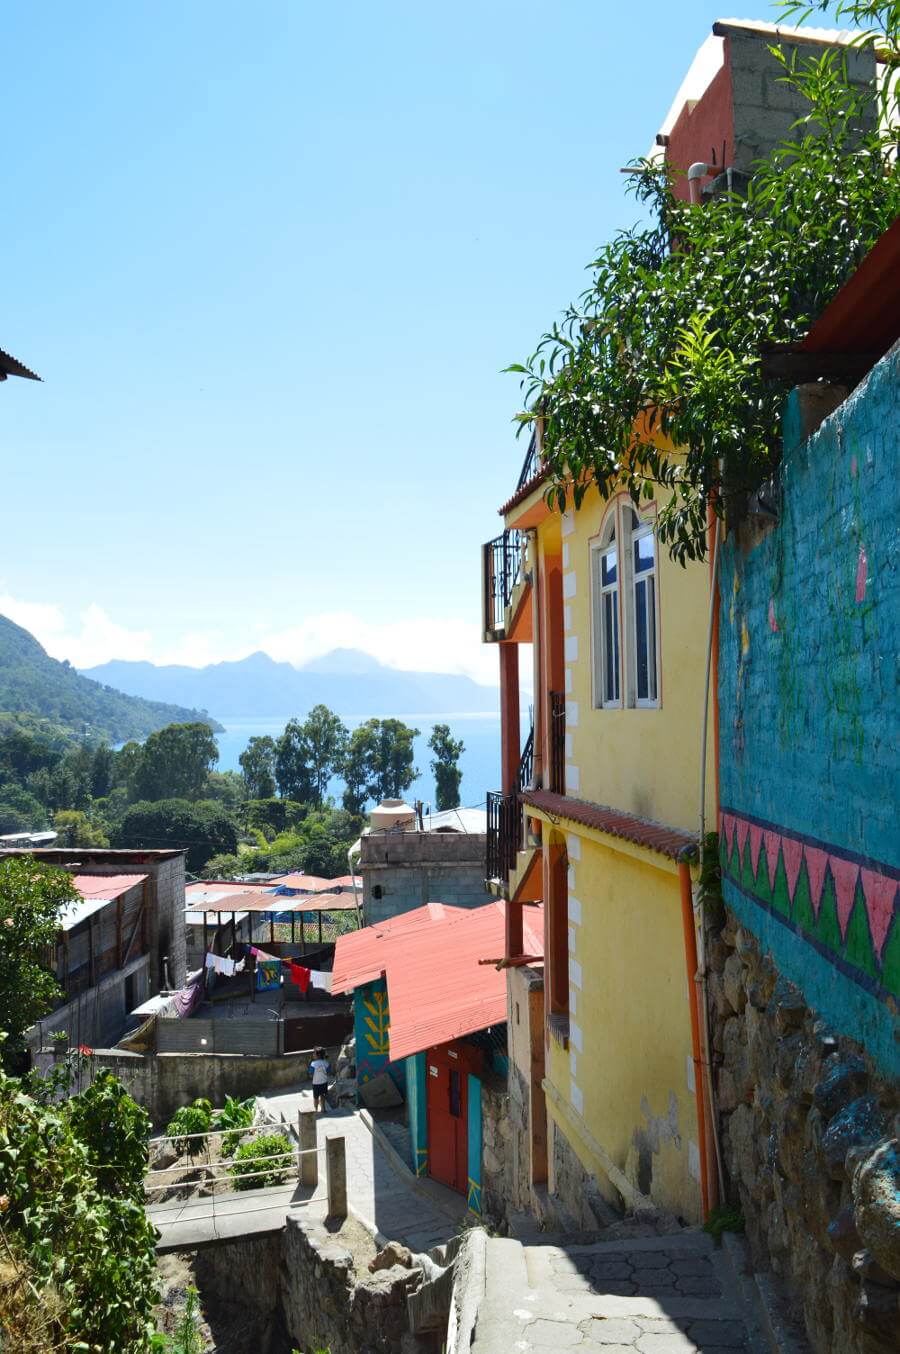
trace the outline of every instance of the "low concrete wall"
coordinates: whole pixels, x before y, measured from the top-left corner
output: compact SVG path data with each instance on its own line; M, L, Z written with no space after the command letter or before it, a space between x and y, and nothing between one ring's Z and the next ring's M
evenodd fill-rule
M108 1070L117 1076L136 1101L147 1109L154 1124L165 1124L177 1108L199 1097L205 1097L218 1106L224 1105L227 1094L241 1098L296 1086L308 1079L312 1050L275 1057L257 1057L246 1055L175 1053L142 1055L119 1049L94 1049L93 1056L95 1071ZM329 1051L330 1056L336 1057L336 1051Z

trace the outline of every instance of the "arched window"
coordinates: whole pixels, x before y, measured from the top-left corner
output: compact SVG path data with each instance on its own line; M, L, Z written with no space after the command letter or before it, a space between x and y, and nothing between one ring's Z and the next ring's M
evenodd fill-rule
M631 650L631 672L634 702L638 706L654 706L658 704L658 664L656 574L656 544L652 523L642 523L631 509L630 519L632 613L630 628Z
M593 581L595 601L594 650L594 682L595 704L602 707L621 706L621 669L619 605L620 571L615 511L613 511L597 545L593 547Z

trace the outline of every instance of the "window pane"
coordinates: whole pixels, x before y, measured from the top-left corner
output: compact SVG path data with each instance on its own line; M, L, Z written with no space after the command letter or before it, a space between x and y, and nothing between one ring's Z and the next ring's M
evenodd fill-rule
M653 533L649 533L640 537L634 541L634 569L636 574L644 572L653 567L655 556L655 543Z
M611 596L612 606L613 670L613 691L612 700L619 701L619 675L620 671L619 652L619 641L617 591Z
M611 622L613 607L614 594L606 593L603 597L604 614L603 619L603 701L610 701L614 699L613 690L612 630Z
M648 663L647 609L647 580L641 580L635 583L635 628L636 650L636 694L638 700L649 700Z
M647 591L648 621L649 649L648 659L650 700L658 700L657 681L657 655L656 632L655 579L651 575L646 581Z
M615 584L617 577L617 551L614 544L609 550L605 551L602 557L602 585L605 586Z

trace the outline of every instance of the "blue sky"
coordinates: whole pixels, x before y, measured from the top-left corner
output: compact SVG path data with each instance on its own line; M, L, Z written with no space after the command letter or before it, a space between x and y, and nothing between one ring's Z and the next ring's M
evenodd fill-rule
M268 0L253 6L220 0L52 3L7 8L0 68L5 101L3 318L0 344L43 375L44 385L9 380L0 391L5 511L0 558L0 610L32 628L53 653L83 665L115 656L199 663L262 648L297 662L339 644L356 644L399 666L463 670L489 680L494 656L479 645L480 544L500 528L494 509L512 491L525 447L513 438L518 384L499 369L522 356L581 284L593 247L636 216L618 168L649 147L696 49L725 10L703 0L641 0L630 6L588 2L324 5Z

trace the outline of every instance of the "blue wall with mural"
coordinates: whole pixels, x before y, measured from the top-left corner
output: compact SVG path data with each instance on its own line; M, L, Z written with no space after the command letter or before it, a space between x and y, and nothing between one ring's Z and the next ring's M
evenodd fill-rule
M380 1072L388 1071L400 1089L405 1089L405 1064L403 1060L391 1063L389 1057L389 1037L390 1019L386 980L382 978L354 989L354 1032L356 1043L357 1080L360 1085L370 1080Z
M467 1201L469 1208L480 1216L482 1209L482 1081L477 1077L469 1073L467 1093L467 1144L468 1166Z
M725 900L772 954L779 968L836 1029L861 1041L888 1072L900 1070L895 1030L900 990L900 922L897 915L900 850L898 831L900 719L896 687L896 639L900 614L897 523L900 518L900 350L895 350L811 437L802 441L795 394L786 409L780 522L751 543L743 530L725 541L720 560L720 836Z

